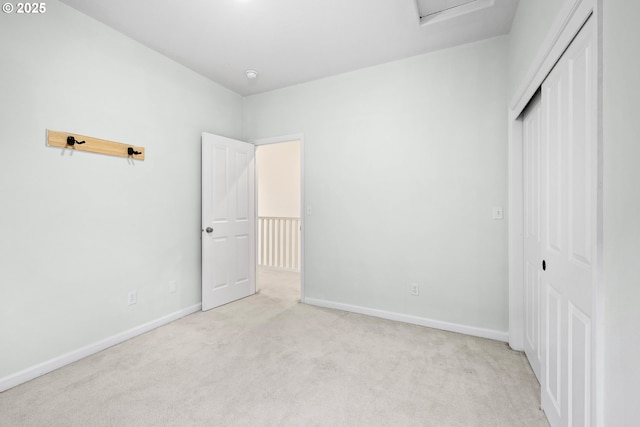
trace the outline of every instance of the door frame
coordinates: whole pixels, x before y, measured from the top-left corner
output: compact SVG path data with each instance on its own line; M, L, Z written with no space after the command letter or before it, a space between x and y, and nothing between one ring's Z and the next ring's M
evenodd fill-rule
M300 147L300 224L301 229L300 236L300 299L302 303L305 303L305 234L306 229L305 212L305 184L304 161L304 134L300 133L266 138L262 138L248 141L254 145L256 150L260 146L289 142L299 141ZM255 188L255 197L257 197L258 185L258 178L257 167L259 167L256 161ZM256 200L256 208L255 212L256 218L256 237L258 234L258 218L257 198ZM258 252L258 245L256 245L256 252L255 257L257 268Z
M597 174L598 178L596 224L597 229L595 270L593 279L594 293L593 320L594 356L593 367L595 376L593 408L594 414L592 418L594 426L604 426L604 314L602 248L603 203L602 192L602 15L602 0L567 0L547 34L518 91L513 94L508 111L508 195L509 199L508 246L509 318L509 346L515 350L524 351L524 258L523 151L523 129L521 115L530 100L589 17L595 20L597 79L596 105L598 110L596 127L597 149Z

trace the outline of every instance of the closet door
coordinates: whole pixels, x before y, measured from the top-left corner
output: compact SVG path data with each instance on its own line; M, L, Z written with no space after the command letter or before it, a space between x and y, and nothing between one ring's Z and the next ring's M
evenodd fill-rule
M541 163L542 113L540 91L527 106L523 119L523 153L524 229L524 295L525 335L524 346L526 355L537 378L541 382L540 308L540 285L542 274L541 261L542 257L541 252L542 241L541 226L541 187L540 183L541 175Z
M542 406L552 426L590 426L593 376L592 361L592 316L596 245L597 157L595 90L596 86L595 47L593 24L591 19L581 30L543 84L542 89L542 103L544 134L542 147L541 202L542 215L541 228L542 233L541 260L542 356L541 370Z

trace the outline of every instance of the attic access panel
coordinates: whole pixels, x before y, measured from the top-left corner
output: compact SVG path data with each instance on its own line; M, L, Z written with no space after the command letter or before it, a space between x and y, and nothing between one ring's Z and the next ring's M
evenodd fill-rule
M437 13L450 9L461 6L465 4L472 3L476 0L417 0L420 16L420 18Z
M419 18L422 25L429 23L452 18L469 13L478 11L485 8L494 6L496 0L416 0L418 9Z

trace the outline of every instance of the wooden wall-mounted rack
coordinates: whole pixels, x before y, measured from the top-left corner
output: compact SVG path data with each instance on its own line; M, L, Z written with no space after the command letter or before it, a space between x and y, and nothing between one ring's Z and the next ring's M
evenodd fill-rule
M72 149L79 151L84 151L115 156L131 158L139 160L144 160L145 156L145 151L144 147L140 147L76 134L67 132L62 132L47 130L47 142L49 146Z

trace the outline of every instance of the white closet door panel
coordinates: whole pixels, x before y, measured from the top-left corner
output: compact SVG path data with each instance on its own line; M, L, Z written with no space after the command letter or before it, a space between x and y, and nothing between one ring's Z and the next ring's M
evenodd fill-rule
M541 189L540 181L541 167L540 158L541 154L542 114L540 96L536 96L530 103L523 118L524 188L524 257L525 275L524 280L525 352L534 372L540 382L540 363L542 355L540 341L540 334L541 262L541 244L542 240L540 223L541 219L541 209L540 205Z
M552 426L589 426L591 421L592 386L593 382L591 324L594 279L596 194L597 150L595 135L595 69L592 22L587 22L543 84L542 89L542 103L544 130L541 159L542 167L541 181L542 237L541 254L547 268L542 272L543 294L542 343L544 356L541 363L542 381L542 406Z
M590 426L591 388L591 318L570 302L568 308L569 328L568 335L570 340L568 344L568 364L569 368L568 375L568 426Z

